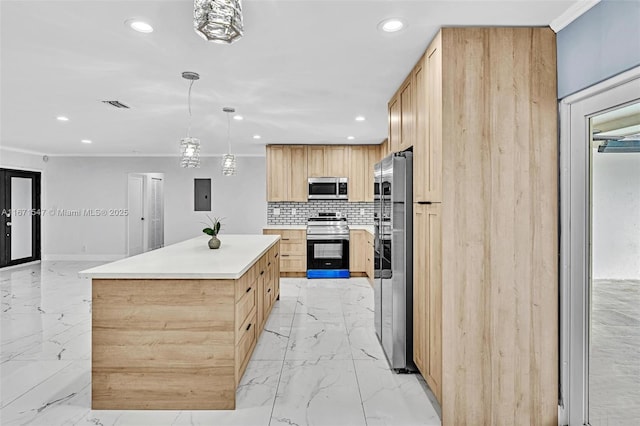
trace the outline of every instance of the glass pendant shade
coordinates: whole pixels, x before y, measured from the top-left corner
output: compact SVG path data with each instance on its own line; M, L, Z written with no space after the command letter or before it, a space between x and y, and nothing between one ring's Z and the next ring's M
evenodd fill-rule
M196 168L200 167L200 143L199 139L190 137L186 137L181 139L180 147L181 153L181 161L180 166L186 168Z
M219 43L230 44L242 37L243 33L243 26L241 0L194 0L194 29L196 33L206 40Z
M235 155L231 154L227 154L223 156L222 163L222 172L224 176L234 176L237 172Z

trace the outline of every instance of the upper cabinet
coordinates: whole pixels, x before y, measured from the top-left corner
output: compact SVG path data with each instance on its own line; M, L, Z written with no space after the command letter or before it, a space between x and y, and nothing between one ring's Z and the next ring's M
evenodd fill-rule
M398 151L402 151L406 150L414 145L414 137L415 131L414 127L415 123L414 100L415 96L414 92L415 88L413 81L414 76L412 72L407 78L401 87L399 97L400 95L400 139L398 147Z
M349 146L341 145L328 146L326 145L308 145L308 177L347 177L349 174Z
M388 119L389 123L388 141L388 145L390 152L396 152L400 151L401 127L401 103L399 97L399 93L397 93L390 101L388 105Z
M355 145L350 147L350 151L349 184L349 202L369 202L373 201L373 168L376 163L380 161L380 146L376 145Z
M414 160L414 202L442 202L442 64L441 37L439 33L432 42L412 72L415 89L415 127Z
M267 148L267 201L307 201L307 146L303 145L269 145Z

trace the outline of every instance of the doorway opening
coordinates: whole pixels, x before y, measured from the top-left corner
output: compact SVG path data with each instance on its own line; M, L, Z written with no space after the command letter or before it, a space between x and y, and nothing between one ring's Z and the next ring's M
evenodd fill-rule
M640 66L562 100L560 104L561 123L560 166L560 272L560 379L559 424L574 426L591 425L640 424L640 297Z
M2 213L0 223L2 234L0 238L0 267L11 266L34 261L41 260L41 172L7 169L0 169L0 183L1 193L0 200Z
M127 255L132 256L164 246L164 173L129 173L128 178L128 208L127 231Z

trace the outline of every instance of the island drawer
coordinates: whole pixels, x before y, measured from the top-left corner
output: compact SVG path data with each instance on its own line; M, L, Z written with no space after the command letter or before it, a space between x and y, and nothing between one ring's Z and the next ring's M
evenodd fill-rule
M236 302L240 300L251 287L255 287L255 282L257 277L259 266L259 260L244 274L236 281L235 286L235 298Z
M235 322L237 329L237 337L236 342L239 340L242 328L246 326L246 322L254 310L256 305L256 287L250 287L243 297L236 303L235 314Z
M235 349L236 375L236 386L245 370L252 353L254 347L257 339L257 334L258 332L256 322L255 310L250 319L243 325L241 337ZM240 332L238 332L239 336Z

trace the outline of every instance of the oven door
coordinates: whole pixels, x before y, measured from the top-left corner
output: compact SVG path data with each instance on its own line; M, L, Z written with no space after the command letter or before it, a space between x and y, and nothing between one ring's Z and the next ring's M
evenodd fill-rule
M307 270L349 270L349 242L348 238L342 238L334 236L307 235Z

